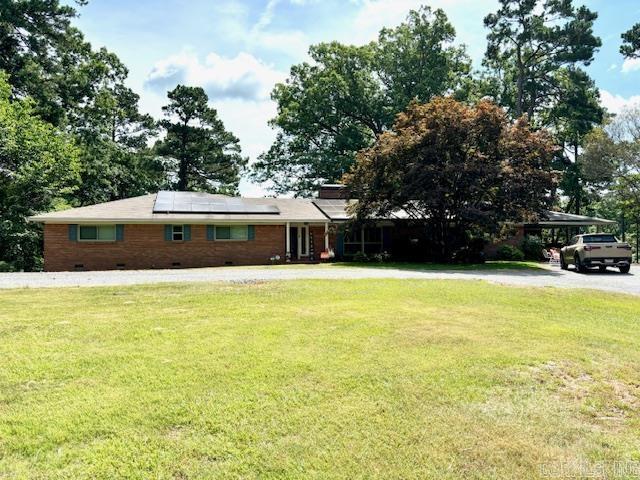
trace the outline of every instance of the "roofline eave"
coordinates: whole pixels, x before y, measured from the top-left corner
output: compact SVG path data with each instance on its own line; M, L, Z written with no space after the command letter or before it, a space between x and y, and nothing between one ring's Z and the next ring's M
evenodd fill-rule
M280 218L271 220L257 219L214 219L180 218L156 219L109 218L75 218L69 217L47 218L40 218L36 216L27 218L31 223L54 224L153 224L169 224L181 222L197 225L216 224L246 224L283 225L287 223L314 223L323 224L331 220L324 218L307 219L303 218Z

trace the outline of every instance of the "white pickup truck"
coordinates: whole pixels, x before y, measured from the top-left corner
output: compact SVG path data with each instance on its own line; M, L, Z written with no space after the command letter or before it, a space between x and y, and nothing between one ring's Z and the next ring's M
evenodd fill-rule
M608 266L613 267L617 267L621 273L629 273L632 260L632 250L628 243L618 241L614 235L601 233L603 234L584 234L573 237L569 244L561 249L560 258L561 267L566 270L570 264L573 264L577 272L585 272L588 268L597 267L604 272Z

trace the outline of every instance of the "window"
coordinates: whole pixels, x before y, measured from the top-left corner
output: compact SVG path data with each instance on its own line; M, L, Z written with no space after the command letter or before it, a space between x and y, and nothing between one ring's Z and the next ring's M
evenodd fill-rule
M175 241L183 241L184 239L184 229L183 225L172 225L172 240Z
M235 226L215 226L215 240L230 240L239 241L248 240L248 225L241 225Z
M583 243L616 243L617 241L614 235L608 234L600 234L596 235L589 235L583 237Z
M344 255L353 255L359 252L362 252L367 254L382 253L382 227L363 227L363 228L345 232L344 241Z
M382 252L382 227L367 227L363 229L363 246L365 254L374 254Z
M371 228L364 228L364 243L382 243L382 229L377 227Z
M353 255L357 253L362 251L362 231L359 227L358 229L350 231L346 231L344 237L344 255Z
M116 229L115 225L78 225L79 233L78 237L80 241L116 241Z

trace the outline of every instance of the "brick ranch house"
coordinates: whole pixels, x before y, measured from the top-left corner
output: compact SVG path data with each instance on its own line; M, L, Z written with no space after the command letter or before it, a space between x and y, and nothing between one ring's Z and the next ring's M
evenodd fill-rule
M325 186L316 199L270 198L244 198L195 192L163 192L33 216L30 221L44 223L44 267L46 271L180 268L231 265L257 265L289 261L298 262L319 260L321 252L332 251L340 258L362 251L373 253L389 250L391 238L389 234L394 219L382 220L345 236L341 227L349 219L345 210L348 200L341 199L339 186Z
M419 247L415 227L411 227L403 211L349 231L344 228L349 218L346 208L352 200L344 199L344 188L339 185L324 185L315 199L273 198L244 198L193 192L163 192L33 216L29 220L44 224L44 267L46 271L181 268L230 265L258 265L271 263L317 261L323 252L334 251L336 258L348 258L359 252L370 254L385 252L402 256ZM520 226L520 233L535 226Z

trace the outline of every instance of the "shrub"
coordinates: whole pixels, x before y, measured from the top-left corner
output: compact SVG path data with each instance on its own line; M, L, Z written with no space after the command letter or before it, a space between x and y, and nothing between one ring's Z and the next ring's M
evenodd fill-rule
M500 260L523 261L525 257L523 252L519 248L509 245L503 245L498 248L497 253L497 258Z
M358 252L353 255L352 260L355 262L369 262L370 260L369 256L367 254L360 252Z
M14 271L14 270L13 266L9 263L5 261L0 261L0 272L9 272Z
M383 263L387 262L391 260L391 256L392 255L387 252L381 252L383 253L378 253L371 256L370 259L371 261L379 263Z
M539 237L533 236L527 236L523 241L520 246L521 249L524 255L525 259L529 260L538 261L543 260L543 256L542 251L544 249L544 245L542 241Z
M469 240L466 245L459 250L454 254L453 258L456 263L465 263L469 264L476 263L484 263L485 260L484 249L486 242L482 237L476 237Z

